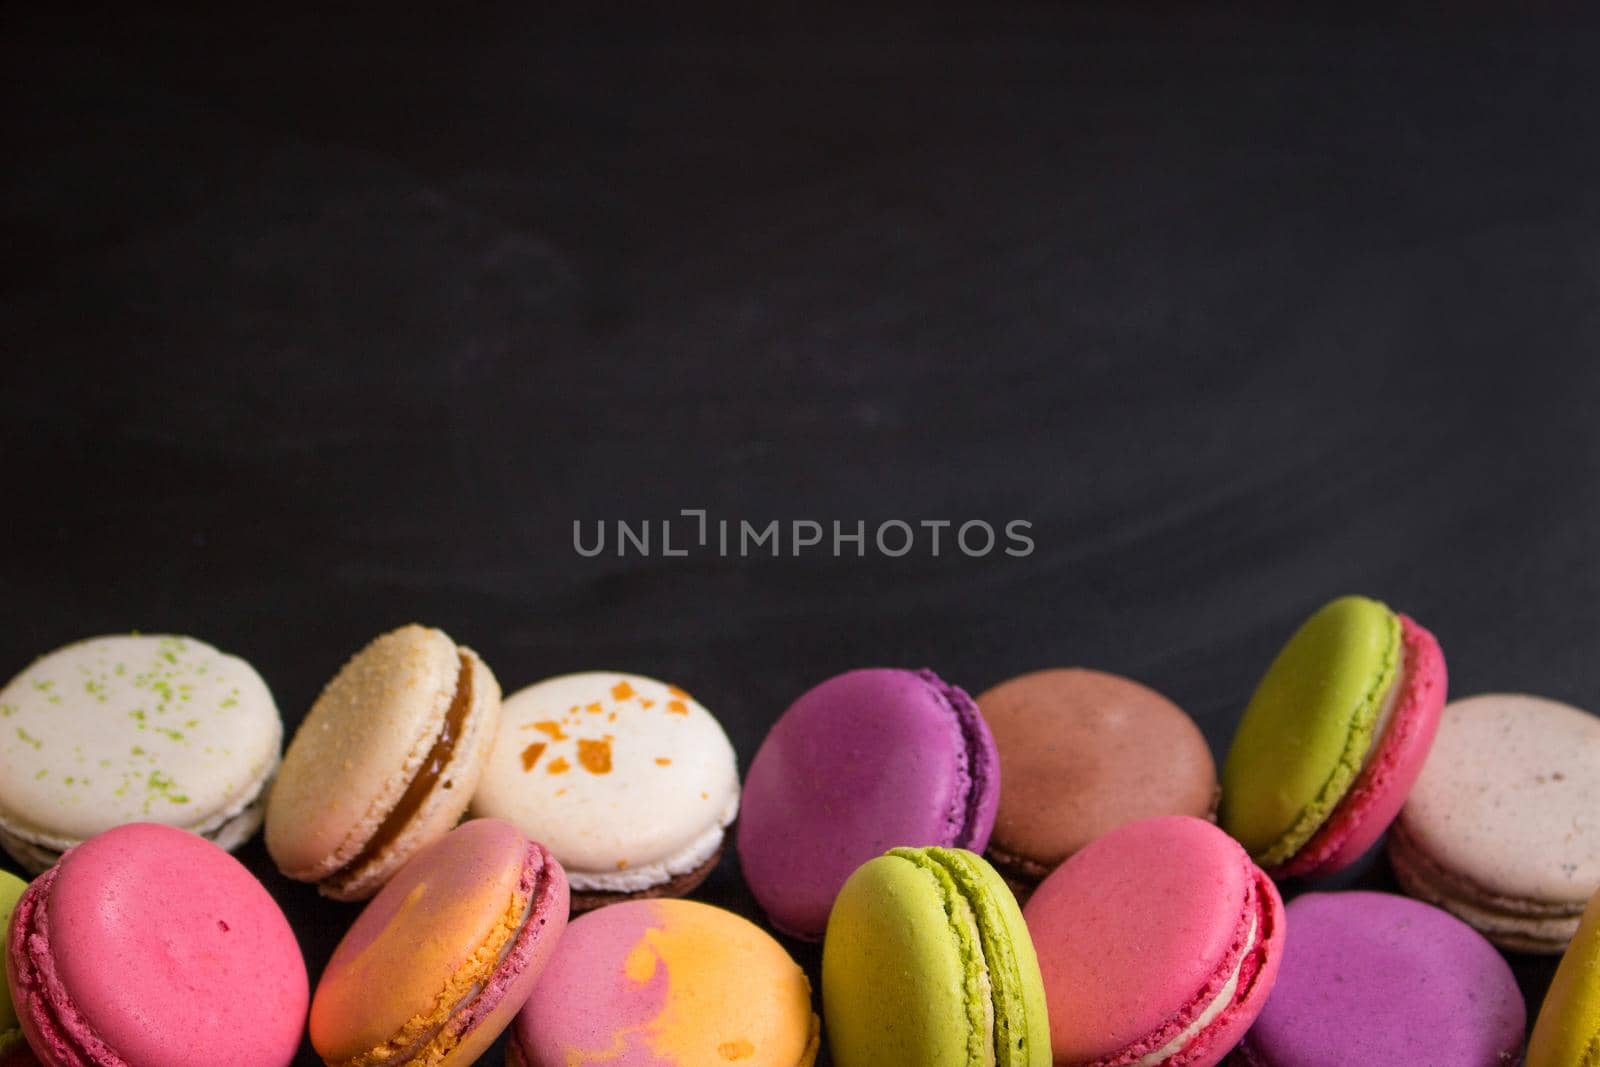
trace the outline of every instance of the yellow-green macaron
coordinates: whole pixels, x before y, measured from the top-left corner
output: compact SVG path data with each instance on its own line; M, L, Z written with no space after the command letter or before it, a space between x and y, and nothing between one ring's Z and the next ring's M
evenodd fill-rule
M860 866L847 880L832 909L825 937L822 967L824 1014L833 1061L841 1067L965 1067L989 1063L997 1067L1049 1067L1051 1047L1044 987L1030 935L1013 895L996 871L980 857L962 849L897 848Z
M1596 893L1589 903L1576 935L1563 957L1539 1015L1530 1039L1524 1067L1597 1067L1600 1063L1600 893Z

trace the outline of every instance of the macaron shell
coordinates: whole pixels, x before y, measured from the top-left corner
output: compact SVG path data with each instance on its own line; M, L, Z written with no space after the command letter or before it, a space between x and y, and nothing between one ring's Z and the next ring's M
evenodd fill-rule
M1169 1062L1185 1065L1216 1064L1247 1030L1272 987L1283 943L1282 905L1274 887L1237 844L1211 824L1190 817L1168 816L1129 824L1104 835L1065 862L1041 884L1024 909L1046 989L1055 1062L1064 1065L1130 1064L1183 1034L1224 991L1228 978L1238 971L1237 989L1219 1017Z
M836 893L857 866L895 846L944 845L981 852L987 845L998 801L999 771L992 737L970 697L926 671L867 668L832 677L801 696L783 715L762 744L747 775L737 842L746 880L774 926L797 936L814 940L822 935Z
M758 927L733 913L692 901L669 899L625 902L600 909L573 920L514 1027L518 1052L529 1067L701 1067L732 1062L740 1067L809 1067L817 1053L818 1027L805 974L780 945Z
M1325 876L1347 867L1373 846L1398 815L1427 758L1438 727L1447 692L1447 670L1442 650L1433 635L1404 614L1400 614L1403 654L1400 688L1387 726L1358 778L1320 829L1295 856L1272 874L1279 877Z
M1401 653L1400 624L1384 604L1362 597L1347 596L1330 602L1308 618L1283 647L1259 683L1238 726L1223 769L1219 822L1259 862L1268 867L1286 862L1315 833L1353 783L1370 748L1379 710L1396 677Z
M102 831L131 822L161 822L208 835L249 809L278 765L283 726L269 689L249 664L193 638L167 635L93 637L40 657L0 691L0 825L6 835L43 848L10 850L32 870L42 869L41 861Z
M548 847L561 861L576 889L640 891L697 867L721 845L721 830L732 822L739 808L739 782L734 749L715 717L683 690L643 676L613 672L589 672L550 679L512 694L502 706L497 740L472 803L474 815L506 819Z
M995 741L1003 784L989 851L1009 867L1029 866L1038 878L1106 831L1139 819L1169 814L1212 817L1219 789L1215 765L1205 738L1193 720L1163 695L1132 680L1094 670L1074 668L1038 671L1005 681L976 698Z
M19 905L14 923L21 938L8 949L14 991L22 1003L29 1040L48 1062L73 1066L84 1061L71 1052L56 1025L66 1026L71 1043L104 1046L125 1067L214 1067L222 1063L247 1063L261 1067L290 1064L299 1044L308 997L306 969L289 925L263 886L230 855L191 833L159 825L137 824L111 830L76 848L31 886Z
M1305 893L1287 906L1288 938L1276 988L1245 1042L1253 1062L1278 1067L1344 1067L1349 1064L1447 1064L1453 1067L1504 1067L1516 1063L1527 1016L1521 995L1508 964L1479 934L1447 913L1413 900L1380 892Z
M1540 1011L1529 1042L1525 1067L1593 1067L1600 1062L1600 891L1588 903L1577 934L1563 957Z
M11 999L9 981L4 966L0 965L0 1055L4 1054L22 1040L19 1019ZM27 887L27 883L8 872L0 871L0 964L4 961L4 948L8 944L10 923L16 904Z
M542 884L557 897L534 922L543 922L537 958L529 959L516 989L503 991L503 1010L449 1049L440 1063L469 1063L499 1035L524 1000L566 923L566 883L559 866L511 825L499 820L470 821L417 854L366 907L334 952L318 986L310 1014L310 1036L319 1053L332 1064L351 1061L392 1042L403 1048L436 1032L470 1000L475 990L489 985L498 960L506 954L531 915L534 894ZM530 847L540 862L529 876Z
M373 893L416 850L451 829L466 810L493 742L500 699L499 686L485 664L469 649L458 647L443 632L412 624L378 637L349 661L322 692L290 744L268 804L266 834L268 850L283 873L302 881L336 881L324 889L339 899L363 899ZM464 682L470 698L447 766L437 770L438 782L390 844L352 869L423 769Z

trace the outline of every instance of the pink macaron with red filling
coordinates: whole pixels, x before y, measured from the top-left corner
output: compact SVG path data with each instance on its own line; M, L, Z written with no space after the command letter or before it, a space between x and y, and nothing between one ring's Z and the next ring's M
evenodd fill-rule
M1053 1058L1058 1067L1212 1067L1222 1061L1260 1014L1277 975L1284 944L1284 909L1274 884L1237 843L1209 822L1187 816L1165 816L1131 823L1108 832L1068 859L1041 883L1024 910L1045 985Z
M163 825L131 824L105 832L67 852L60 862L33 882L14 911L6 963L23 1030L36 1055L48 1067L286 1067L295 1057L307 1014L308 980L301 952L286 919L262 885L227 852L195 834Z

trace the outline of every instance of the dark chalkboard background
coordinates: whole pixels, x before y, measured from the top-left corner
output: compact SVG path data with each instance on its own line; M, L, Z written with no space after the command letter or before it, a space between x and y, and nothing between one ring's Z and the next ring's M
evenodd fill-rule
M1144 5L825 15L789 12L586 18L510 6L460 15L104 12L69 19L10 13L0 47L5 74L0 434L7 499L1 674L76 637L131 628L190 632L255 662L293 726L342 659L380 631L416 618L481 650L509 691L553 673L610 665L681 682L721 716L747 764L771 720L811 682L858 664L930 665L974 691L1028 668L1079 663L1127 673L1168 692L1200 720L1220 754L1257 674L1300 616L1344 590L1378 594L1435 629L1449 655L1454 693L1521 688L1600 708L1600 107L1600 20L1532 24L1507 13L1423 18ZM1028 519L1038 548L1030 557L717 558L578 557L572 521L663 519L694 506L731 520ZM275 875L257 841L242 854L289 911L315 975L353 913ZM731 856L701 896L754 915ZM1551 965L1515 961L1535 1009ZM1391 885L1379 858L1355 880Z

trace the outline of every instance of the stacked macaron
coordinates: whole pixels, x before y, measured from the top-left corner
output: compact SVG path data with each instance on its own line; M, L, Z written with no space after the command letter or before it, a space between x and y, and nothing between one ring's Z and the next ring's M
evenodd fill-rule
M1215 1067L1319 1067L1350 1063L1515 1064L1528 1013L1500 949L1564 955L1527 1047L1529 1067L1600 1066L1600 719L1543 698L1495 693L1446 704L1445 658L1428 630L1375 600L1344 596L1313 613L1278 652L1245 707L1219 778L1206 738L1175 702L1134 680L1080 667L1032 671L970 696L928 669L849 670L799 695L760 744L742 789L733 746L712 712L679 686L622 670L563 674L506 697L483 659L439 630L412 624L377 637L333 674L279 761L283 727L269 691L251 666L190 637L93 638L40 658L0 692L0 843L36 881L0 874L6 981L0 999L0 1067L182 1067L289 1064L305 1037L328 1067L465 1067L504 1037L512 1067L734 1064L809 1067L827 1046L839 1067ZM267 850L281 873L337 901L364 902L311 992L295 936L265 888L229 854L265 821ZM775 931L821 945L820 1021L807 975L780 941L731 911L687 900L721 864L736 815L738 855L753 896ZM1408 898L1364 892L1279 893L1352 867L1391 827L1386 854Z

